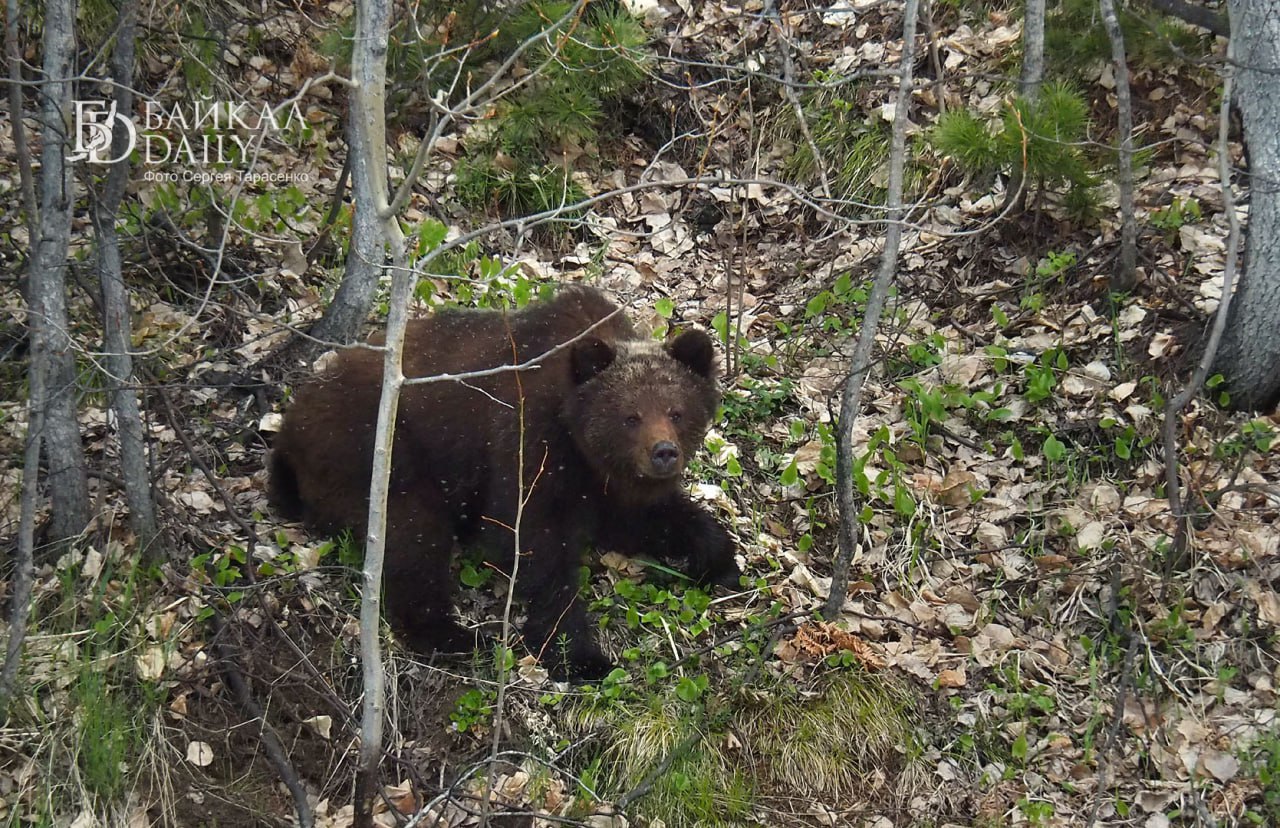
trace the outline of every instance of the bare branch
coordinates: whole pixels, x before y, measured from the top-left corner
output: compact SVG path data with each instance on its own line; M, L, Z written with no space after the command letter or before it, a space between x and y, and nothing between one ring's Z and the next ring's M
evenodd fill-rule
M906 0L903 16L903 48L899 66L900 78L892 132L888 189L885 243L878 272L868 299L862 327L842 393L837 436L837 494L840 517L838 553L834 562L832 584L823 611L828 620L837 618L846 596L850 566L856 549L856 490L853 477L853 426L857 418L863 386L870 370L871 356L880 319L896 269L902 229L906 125L908 120L912 85L918 0Z
M1210 336L1195 372L1184 388L1168 402L1164 415L1163 434L1166 474L1166 495L1176 523L1173 547L1168 558L1172 569L1182 569L1187 562L1187 519L1181 497L1176 434L1180 413L1199 392L1209 374L1225 329L1233 292L1240 242L1240 228L1231 181L1230 148L1229 143L1230 111L1234 82L1234 63L1236 38L1228 40L1227 60L1223 68L1224 75L1222 99L1219 112L1218 171L1222 188L1223 212L1228 224L1222 291Z

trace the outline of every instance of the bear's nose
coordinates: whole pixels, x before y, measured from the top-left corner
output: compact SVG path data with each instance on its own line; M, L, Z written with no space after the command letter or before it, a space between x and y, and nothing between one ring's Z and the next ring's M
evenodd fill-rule
M679 472L680 452L676 444L670 441L661 441L654 446L651 455L651 463L654 473L659 476L671 476Z

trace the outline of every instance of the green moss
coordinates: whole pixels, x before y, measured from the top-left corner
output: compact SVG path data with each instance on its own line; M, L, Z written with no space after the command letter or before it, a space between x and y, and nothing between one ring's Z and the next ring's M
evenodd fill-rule
M583 701L570 713L580 731L610 734L592 758L598 765L602 796L617 798L637 785L668 760L671 765L654 780L651 790L634 804L635 813L673 825L730 826L759 823L752 815L775 796L836 803L858 798L859 792L882 788L885 775L903 781L915 777L912 723L907 713L909 696L884 678L855 670L831 673L803 691L786 679L769 679L769 687L755 686L708 698L703 706L682 703L668 690L631 701L604 703L598 700ZM667 757L687 746L673 761Z

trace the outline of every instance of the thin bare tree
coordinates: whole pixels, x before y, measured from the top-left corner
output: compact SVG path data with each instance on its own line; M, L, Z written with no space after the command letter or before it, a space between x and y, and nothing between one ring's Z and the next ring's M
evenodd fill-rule
M1233 36L1228 42L1222 97L1219 114L1218 171L1222 188L1223 206L1228 228L1223 280L1223 292L1205 348L1194 374L1181 391L1170 397L1164 414L1162 432L1165 460L1166 496L1176 523L1172 549L1168 557L1168 571L1181 570L1188 562L1188 545L1189 529L1181 495L1177 440L1181 413L1200 391L1215 363L1233 309L1233 299L1241 234L1240 224L1235 211L1235 195L1232 187L1229 138L1231 109L1237 69L1235 65L1237 41Z
M24 213L30 240L35 240L38 212L30 154L23 117L25 109L23 98L23 63L19 41L20 17L19 0L6 0L5 54L8 65L8 100Z
M1103 21L1111 46L1117 102L1118 140L1117 174L1121 217L1121 244L1118 258L1109 284L1113 291L1130 291L1136 284L1136 247L1137 227L1134 209L1133 140L1132 105L1124 39L1117 15L1114 0L1099 0Z
M335 301L345 303L333 318L340 329L320 325L320 338L340 337L339 341L349 341L362 325L389 250L398 266L393 271L384 365L384 378L375 443L367 535L363 569L360 638L364 690L358 772L355 787L355 825L371 828L373 798L377 789L385 711L385 680L380 639L381 588L386 536L385 529L391 455L402 374L401 363L405 327L415 274L403 264L403 239L390 209L387 176L385 118L386 64L391 3L387 0L359 0L356 5L356 22L352 64L352 90L348 126L355 213L347 277Z
M1038 100L1045 73L1045 31L1046 5L1045 0L1027 0L1023 21L1023 35L1022 40L1023 52L1019 83L1019 97L1029 106ZM1027 191L1026 170L1021 164L1012 170L1002 210L1021 210L1025 207Z
M892 131L885 227L885 240L877 275L868 298L862 326L841 395L841 405L837 423L837 456L836 483L839 514L839 547L833 566L832 584L823 611L825 618L837 618L846 596L850 569L857 545L858 513L853 468L853 427L858 415L862 391L870 369L872 353L881 315L896 271L905 213L903 199L906 133L913 82L912 73L914 63L918 0L906 0L903 15L903 47L899 67L898 95Z
M58 541L76 536L88 523L90 512L84 459L75 412L75 369L66 325L65 272L73 199L70 169L65 162L67 126L69 119L74 36L75 7L74 0L52 0L46 5L44 45L45 98L41 118L44 140L39 237L32 261L28 291L31 356L29 367L27 436L24 451L18 543L4 663L0 671L0 709L6 707L18 672L30 609L34 567L34 531L38 497L40 460L43 448L49 463L49 481L53 498L51 534Z
M120 158L110 166L101 194L95 199L92 215L97 241L97 267L102 298L105 362L112 410L116 418L122 474L131 527L145 550L158 533L138 397L133 385L133 359L131 353L131 309L123 278L119 237L115 227L116 217L128 183L131 167L128 155L129 135L118 119L113 125L110 158ZM130 113L133 109L132 79L134 72L138 0L126 0L121 4L112 61L113 76L112 96L117 112Z
M1038 99L1039 91L1044 79L1045 67L1045 28L1046 0L1027 0L1023 18L1023 55L1019 83L1019 95L1029 103Z

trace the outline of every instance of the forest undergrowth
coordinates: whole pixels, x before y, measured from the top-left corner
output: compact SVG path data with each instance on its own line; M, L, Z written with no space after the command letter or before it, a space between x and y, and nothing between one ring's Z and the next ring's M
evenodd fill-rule
M775 46L762 15L685 2L661 4L626 47L682 56L692 87L680 87L660 60L617 82L620 99L577 103L606 113L543 156L511 154L503 128L480 122L441 141L403 215L414 246L549 202L519 184L561 174L558 191L590 196L647 178L658 185L602 202L547 232L498 231L459 250L420 282L412 314L444 304L520 306L559 282L602 286L658 335L688 325L714 331L722 347L724 408L689 475L692 494L734 532L746 575L736 593L704 593L663 567L600 549L581 579L617 671L595 686L557 685L526 653L498 651L512 677L499 711L494 651L426 659L393 645L386 654L389 723L378 825L427 810L426 825L953 825L1265 825L1280 822L1280 725L1275 721L1280 591L1280 417L1229 413L1211 384L1177 422L1183 492L1194 515L1189 558L1176 559L1160 437L1162 411L1190 375L1221 293L1226 225L1213 153L1217 77L1195 65L1141 66L1133 77L1147 146L1137 190L1142 278L1129 293L1107 288L1119 232L1108 174L1035 189L1024 212L1004 213L1001 175L967 168L928 139L941 108L998 115L1010 89L987 79L1006 70L1021 21L996 7L936 6L930 39L938 64L914 94L909 184L914 205L855 435L859 543L848 596L837 618L820 618L836 546L834 420L884 231L857 206L882 195L885 82L821 86L825 73L870 71L901 52L898 6L779 9L818 86L797 98L707 82L699 73L736 65L737 45ZM180 182L139 182L125 226L135 345L144 356L147 436L165 538L143 555L125 520L105 394L86 381L80 410L99 516L77 544L40 557L19 695L0 733L0 822L11 825L295 825L294 802L264 744L280 745L322 826L350 824L362 690L358 638L360 539L321 536L276 518L266 500L265 458L292 390L312 366L272 362L273 349L318 315L340 270L350 210L326 230L327 204L341 176L342 123L329 96L309 103L305 134L259 163L306 174L289 187L252 187L235 204L215 280L197 239L220 206ZM0 541L15 537L22 475L24 308L17 279L0 281L0 376L13 391L0 397ZM329 55L302 15L281 11L225 70L240 87L278 98L324 67ZM457 566L463 622L493 637L509 585L503 575L464 555ZM1112 140L1106 69L1092 63L1076 79L1097 146ZM839 151L826 184L855 216L840 225L796 193L818 189L815 154ZM70 300L75 335L92 355L96 295L76 263ZM421 123L391 123L394 174L412 166ZM26 235L17 205L0 208L8 268ZM662 187L716 168L743 179L793 183ZM161 48L146 55L146 82L177 70ZM793 103L818 115L808 137L795 126ZM349 11L336 3L317 18L337 32ZM18 175L6 152L0 181Z

